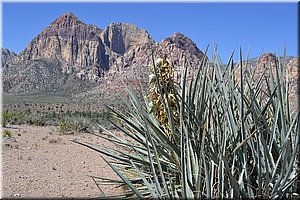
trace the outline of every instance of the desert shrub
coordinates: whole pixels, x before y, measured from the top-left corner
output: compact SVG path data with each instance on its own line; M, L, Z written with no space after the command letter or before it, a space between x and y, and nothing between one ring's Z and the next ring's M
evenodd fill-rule
M3 138L7 137L11 137L12 136L12 132L9 130L5 129L3 132Z
M106 129L110 129L115 127L113 126L112 125L109 121L110 119L110 113L106 112L102 112L100 113L96 113L94 116L94 117L96 124L100 124L106 128Z
M60 131L64 132L68 131L72 131L81 132L87 131L87 130L93 123L91 119L86 117L78 116L66 116L62 118L61 118L59 123L59 127Z
M111 123L131 139L127 140L106 129L99 136L118 146L124 150L119 150L102 145L95 145L78 141L76 142L108 156L103 158L116 173L121 180L112 180L105 178L93 177L100 184L114 183L121 186L126 185L128 190L117 198L182 198L186 199L213 198L282 198L297 195L296 181L298 176L296 157L299 146L299 111L290 111L287 79L280 79L284 76L285 65L277 58L275 65L275 73L270 72L268 78L263 75L254 80L255 69L245 75L242 61L235 66L231 57L226 67L222 67L217 56L213 58L214 64L209 64L205 55L192 80L187 78L188 66L183 70L180 83L176 84L171 80L172 72L170 61L160 59L154 64L150 79L149 91L145 96L144 101L140 101L130 85L126 86L130 95L132 103L124 113L108 107Z
M89 127L93 126L97 123L100 123L106 126L108 123L107 121L109 114L105 112L103 113L92 112L78 111L73 112L69 111L57 113L53 112L43 112L26 110L27 111L12 112L8 111L2 112L2 126L5 127L9 124L13 125L14 124L26 124L40 126L60 126L60 129L66 131L74 130L79 132L84 131Z
M27 116L28 120L28 122L30 125L43 126L44 126L48 118L47 114L38 112L32 112L31 114Z
M28 115L28 112L27 111L15 112L6 111L2 113L2 126L6 127L9 124L21 124L25 123L26 119Z
M9 124L14 115L13 114L13 113L6 111L2 113L2 126L5 127L8 125L8 122Z

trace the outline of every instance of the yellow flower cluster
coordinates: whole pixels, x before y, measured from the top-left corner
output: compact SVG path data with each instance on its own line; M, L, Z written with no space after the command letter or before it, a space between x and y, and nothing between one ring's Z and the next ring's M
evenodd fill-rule
M175 90L173 76L174 69L172 65L171 66L171 61L167 59L162 59L160 58L155 61L156 71L157 77L156 77L153 65L151 68L151 73L149 76L149 93L148 97L150 100L149 106L150 108L150 112L152 112L161 125L165 130L166 133L171 141L173 135L172 132L171 125L168 119L166 109L165 111L164 102L167 107L169 104L175 126L179 125L179 113L177 104L175 96ZM162 91L162 95L161 95L158 87L158 83L160 85ZM158 79L158 82L155 81Z

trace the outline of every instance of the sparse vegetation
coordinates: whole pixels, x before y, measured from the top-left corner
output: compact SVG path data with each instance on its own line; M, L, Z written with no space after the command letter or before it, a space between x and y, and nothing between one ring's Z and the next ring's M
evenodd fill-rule
M47 120L48 115L43 113L37 112L33 112L32 114L31 112L29 116L28 114L28 121L29 119L28 123L31 125L44 126Z
M94 126L98 123L100 123L105 126L108 125L108 120L109 116L107 112L100 113L96 112L89 112L91 111L83 112L76 111L72 112L71 111L61 112L45 112L35 111L25 110L27 111L13 112L6 111L2 113L2 123L4 128L8 125L30 124L28 125L44 126L49 125L59 126L59 128L62 132L71 131L81 132L86 131L90 128Z
M7 111L2 113L2 126L5 127L9 124L16 124L23 123L23 119L24 120L26 115L29 113L25 112L9 112Z
M211 67L204 57L193 79L187 79L188 67L184 69L178 88L172 81L164 82L162 72L159 64L153 66L154 70L155 84L150 84L150 96L145 95L145 100L141 102L130 85L127 86L132 102L126 111L120 112L112 108L108 108L111 116L110 121L131 140L125 140L107 129L99 136L123 149L119 150L102 145L74 141L113 159L103 158L122 180L110 180L106 178L93 177L100 184L114 183L129 189L116 198L142 198L157 199L164 198L168 199L177 198L189 199L212 198L269 198L273 199L299 196L297 189L296 181L299 176L296 157L299 153L299 111L290 111L287 79L280 78L285 76L285 65L276 57L275 74L271 70L268 77L261 75L258 79L254 79L255 68L248 73L244 73L243 62L239 62L239 67L235 66L231 57L226 67L222 68L216 53ZM162 60L169 65L169 61ZM176 113L179 112L178 119Z
M12 132L10 130L6 130L6 128L3 132L3 138L7 137L11 137L12 136Z
M73 131L80 132L87 131L87 130L92 124L93 123L91 119L86 117L80 116L66 116L60 120L59 126L61 131L63 132L68 131Z

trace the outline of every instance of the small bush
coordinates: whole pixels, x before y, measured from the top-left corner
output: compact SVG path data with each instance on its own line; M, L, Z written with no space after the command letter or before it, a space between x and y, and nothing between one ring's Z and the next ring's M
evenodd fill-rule
M47 115L41 113L35 112L33 112L29 117L29 124L39 126L44 126L47 120Z
M2 126L6 127L9 124L13 125L14 124L19 124L17 125L24 124L29 120L31 116L31 112L30 111L12 112L7 111L2 113Z
M14 114L10 112L6 111L7 112L3 112L2 115L2 126L5 127L10 123L14 116Z
M73 112L68 111L64 113L44 112L33 111L33 112L30 111L12 112L7 111L2 113L2 124L5 128L9 124L26 124L40 126L59 126L61 131L74 131L81 132L85 131L90 127L98 123L108 125L107 120L109 116L108 113L100 113L82 112L77 111Z
M67 116L63 118L62 118L59 123L59 127L60 131L64 132L68 131L72 131L81 132L87 131L87 130L93 123L91 119L85 117L77 116Z
M4 130L3 133L3 138L7 137L11 137L12 136L12 132L9 130Z

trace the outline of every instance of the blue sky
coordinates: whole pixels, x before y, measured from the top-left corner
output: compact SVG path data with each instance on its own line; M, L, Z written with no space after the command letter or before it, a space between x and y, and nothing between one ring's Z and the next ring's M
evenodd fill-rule
M277 53L279 49L282 55L285 41L287 48L287 54L294 56L298 54L297 49L297 3L205 3L201 2L197 3L56 3L2 3L2 43L4 47L19 53L25 48L27 44L45 28L58 17L67 12L72 12L81 20L86 23L95 25L103 29L112 22L125 22L133 24L148 31L155 41L159 42L175 32L180 32L192 39L203 52L208 44L212 50L213 40L218 44L218 52L225 63L233 50L241 47L245 55L250 47L250 57L254 57L259 56L261 52L269 51ZM209 51L210 58L213 51ZM238 59L237 50L235 59Z

